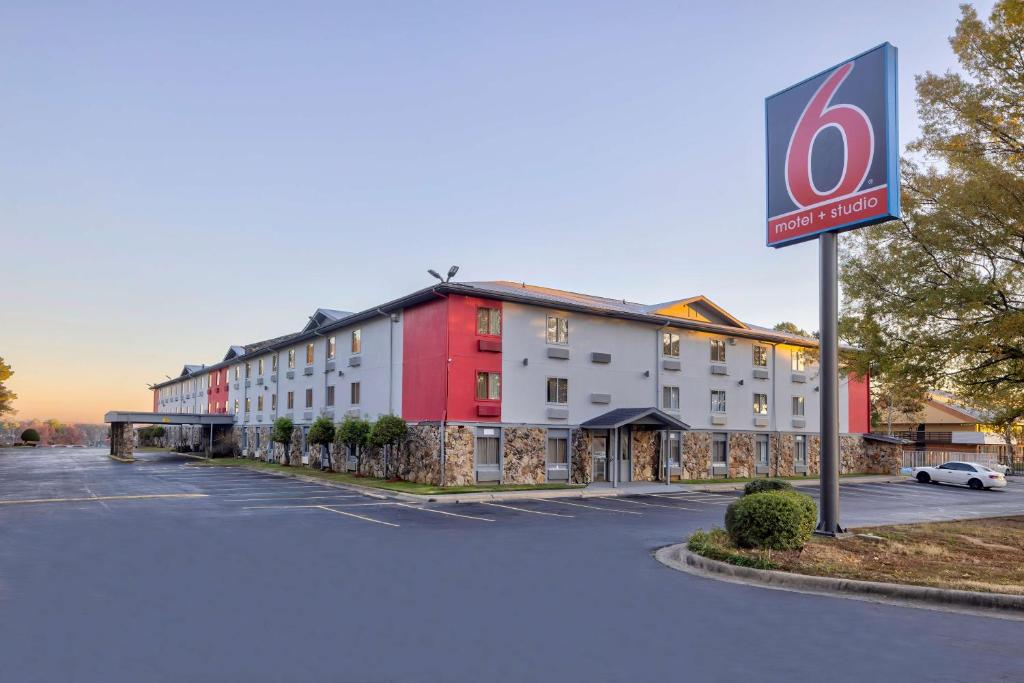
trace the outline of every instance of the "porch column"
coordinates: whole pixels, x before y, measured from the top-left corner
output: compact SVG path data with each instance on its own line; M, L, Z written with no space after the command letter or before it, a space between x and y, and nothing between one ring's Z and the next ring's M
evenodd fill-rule
M113 422L111 425L111 446L110 455L115 459L130 462L134 460L133 454L134 442L133 424L124 422Z

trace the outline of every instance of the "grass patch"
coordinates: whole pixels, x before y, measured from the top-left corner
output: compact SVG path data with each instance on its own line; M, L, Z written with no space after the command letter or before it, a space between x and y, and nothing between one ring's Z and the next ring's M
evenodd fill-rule
M761 551L738 548L732 544L724 530L699 531L689 539L688 549L708 558L740 565L812 575L976 591L1024 595L1024 516L1009 517L875 527L854 530L854 535L840 539L814 538L800 551L774 551L768 556Z
M527 490L550 490L582 488L584 485L557 483L533 484L473 485L444 487L407 481L392 481L368 477L357 477L350 473L326 472L301 466L290 467L256 460L236 458L217 458L211 460L195 462L192 466L229 466L291 474L300 474L335 482L421 495L444 495L466 493L512 491Z
M722 477L707 479L673 479L673 482L684 484L711 484L734 483L745 483L759 479L777 479L793 481L806 480L816 480L820 479L818 474L804 476L797 476L747 477L738 477L726 478ZM875 476L891 476L871 473L848 473L840 475L840 478L852 477Z

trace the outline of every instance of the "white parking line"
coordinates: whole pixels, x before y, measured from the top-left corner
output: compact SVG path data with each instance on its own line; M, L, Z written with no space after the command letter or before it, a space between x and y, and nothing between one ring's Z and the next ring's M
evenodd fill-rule
M540 502L547 502L559 504L592 509L610 512L615 512L624 514L641 515L642 513L625 510L588 505L559 500L552 499L534 498L533 500Z
M573 518L574 516L570 515L533 510L518 507L509 505L499 504L487 502L483 502L480 504L501 508L534 514L569 518Z
M347 516L375 523L392 527L399 527L400 525L395 523L379 520L365 516L334 509L326 506L317 506L321 509Z
M493 522L495 520L491 518L481 517L476 516L459 514L425 507L420 507L402 503L394 503L397 505L402 507L445 515L481 521Z
M626 498L618 498L617 502L627 502L646 506L680 510L696 511L696 508L692 508L675 505L667 505L654 503L650 503Z
M303 500L317 500L343 498L361 498L361 496L355 495L325 495L321 496L287 497L272 496L251 498L225 498L222 502L265 502L274 501Z
M256 509L314 509L323 507L325 504L312 504L308 505L296 504L289 504L285 505L267 505L245 506L241 508L245 510ZM390 502L375 502L371 503L354 503L332 504L331 507L339 508L360 507L376 506L399 505L398 503Z

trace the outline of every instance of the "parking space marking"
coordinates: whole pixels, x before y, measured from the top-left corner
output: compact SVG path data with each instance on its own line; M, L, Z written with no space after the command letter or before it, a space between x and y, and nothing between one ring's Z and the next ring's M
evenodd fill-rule
M522 512L541 515L568 518L573 518L575 515L571 515L534 510L509 505L487 502L483 502L480 504Z
M399 524L376 519L357 514L335 509L327 506L316 506L321 509L336 513L336 514L343 515L391 527L399 527Z
M257 509L316 509L324 506L324 504L312 504L308 505L296 504L289 504L285 505L267 505L245 506L241 508L246 510ZM390 502L374 502L372 503L356 503L332 504L331 507L340 508L377 506L398 505L398 503Z
M183 499L207 497L207 494L195 493L166 493L164 494L151 494L117 495L81 497L26 499L12 499L0 500L0 505L33 504L73 502L98 502L124 500L167 499Z
M481 521L492 522L496 521L492 518L490 518L454 513L436 509L411 505L403 503L393 503L396 505L402 507L445 515L456 517Z
M539 502L547 502L571 506L591 509L609 512L615 512L624 514L641 515L643 513L626 510L602 507L553 499L533 498L532 500Z
M627 502L645 506L679 510L696 511L696 508L692 508L675 505L668 505L641 501L628 498L618 498L617 501L623 502Z
M229 498L221 499L225 502L263 502L274 501L303 500L338 499L339 498L361 498L361 496L349 494L342 494L340 495L306 496L298 497L293 497L271 496L251 498Z

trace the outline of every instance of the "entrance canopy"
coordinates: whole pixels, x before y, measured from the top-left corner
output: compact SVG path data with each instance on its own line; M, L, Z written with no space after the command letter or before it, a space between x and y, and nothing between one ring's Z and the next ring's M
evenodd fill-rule
M584 422L580 426L587 429L615 429L630 425L650 425L673 430L689 430L690 426L678 419L654 407L646 408L618 408Z
M141 412L128 411L110 411L105 414L104 423L159 424L188 425L233 425L235 416L228 414L180 413Z

